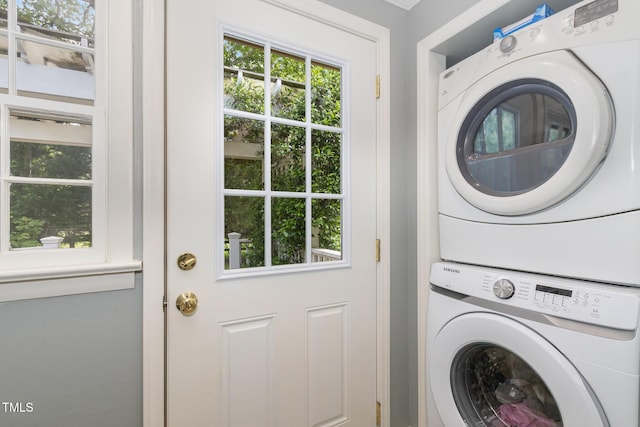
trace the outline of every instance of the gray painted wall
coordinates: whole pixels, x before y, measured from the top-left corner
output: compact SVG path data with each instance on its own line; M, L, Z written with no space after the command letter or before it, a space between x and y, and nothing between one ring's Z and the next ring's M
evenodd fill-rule
M95 427L140 427L142 423L142 346L141 285L132 290L99 293L15 302L0 304L0 426ZM32 404L32 412L13 414L5 412L3 402L21 402L25 411L27 401Z
M134 290L130 290L5 303L0 304L0 426L137 427L142 425L142 298L141 281L139 276ZM461 0L446 3L424 0L409 13L381 0L323 0L324 2L389 28L391 33L391 97L391 178L392 224L391 345L392 427L417 426L417 377L416 272L416 98L416 43L431 32L479 0ZM32 403L33 412L16 415L5 414L3 402ZM136 230L140 232L140 210L141 188L138 170Z

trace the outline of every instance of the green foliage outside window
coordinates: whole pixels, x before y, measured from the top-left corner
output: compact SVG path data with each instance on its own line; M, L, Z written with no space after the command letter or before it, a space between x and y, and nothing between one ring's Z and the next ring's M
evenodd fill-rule
M17 0L17 15L18 23L36 27L43 31L50 30L58 33L56 37L71 43L77 43L82 38L89 39L89 47L93 45L95 29L95 13L94 0ZM6 9L7 0L0 0L0 8Z
M72 247L91 246L91 188L87 186L77 186L41 182L37 183L11 183L10 188L10 244L13 249L40 246L40 239L49 236L64 237L63 247ZM42 179L54 179L61 183L67 180L90 181L92 174L92 162L91 147L24 142L12 140L10 144L10 174L15 177ZM43 121L25 117L14 117L10 121L10 125L19 122L53 124L50 120ZM80 127L78 123L55 122L55 128Z
M9 170L11 176L18 178L36 179L37 182L16 182L9 185L9 240L11 249L41 246L40 239L49 236L64 237L62 246L70 248L91 246L92 236L92 193L90 185L65 184L65 180L90 180L92 169L91 141L87 141L87 146L77 146L61 144L50 144L39 141L26 142L10 139ZM70 47L82 44L93 48L95 33L95 11L94 0L16 0L16 11L20 31L48 39L54 39L68 43ZM27 116L17 118L28 123L54 122L61 126L73 126L78 124L56 119L41 119ZM1 25L6 27L6 20L9 13L7 0L0 0L0 18L5 22ZM48 178L57 182L47 182Z
M269 130L271 191L303 193L309 185L313 193L318 193L312 200L313 246L341 251L342 200L323 198L321 194L340 195L342 191L341 166L342 134L336 130L311 130L311 164L310 183L307 183L306 142L306 64L304 58L272 49L270 57L271 116L294 121L285 123L272 123ZM265 113L264 84L264 47L226 37L224 46L225 80L225 106L230 109L261 114ZM306 233L305 221L306 215L304 198L277 196L271 198L271 259L273 265L305 263ZM250 120L232 115L224 115L224 141L241 141L260 144L254 160L225 158L225 188L247 190L264 189L263 177L265 121ZM266 199L262 197L226 196L225 201L225 233L238 232L249 241L244 250L245 267L264 266L264 215ZM342 126L341 95L341 69L311 61L311 123L338 128Z

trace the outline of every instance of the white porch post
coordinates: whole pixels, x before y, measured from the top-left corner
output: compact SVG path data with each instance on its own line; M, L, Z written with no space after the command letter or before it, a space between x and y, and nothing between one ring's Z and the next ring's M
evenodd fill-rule
M229 242L229 269L240 269L240 240L241 234L236 232L232 232L228 234Z
M43 246L43 249L55 249L60 248L60 246L63 240L64 240L63 237L55 236L49 236L41 239L40 240Z

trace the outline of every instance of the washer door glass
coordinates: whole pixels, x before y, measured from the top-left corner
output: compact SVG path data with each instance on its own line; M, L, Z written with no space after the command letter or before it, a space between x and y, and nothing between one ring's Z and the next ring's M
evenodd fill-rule
M553 426L605 427L609 426L601 406L587 382L560 350L535 331L512 318L498 314L475 312L456 316L440 328L427 350L429 355L428 368L429 383L436 408L445 426L521 427L526 426L548 427ZM429 299L430 311L439 301L443 306L449 297L431 291ZM593 342L577 334L565 346L589 345Z
M481 99L471 111L464 122L458 138L458 165L468 183L483 193L496 196L510 196L529 191L543 184L561 168L570 153L575 137L574 131L576 120L575 110L568 96L558 87L546 81L529 79L510 82L495 89Z
M519 427L529 426L550 427L558 427L563 426L562 418L557 403L546 384L530 365L512 352L502 347L490 344L472 344L461 350L453 361L451 373L451 385L456 406L465 420L471 425L484 425L494 427L512 426Z

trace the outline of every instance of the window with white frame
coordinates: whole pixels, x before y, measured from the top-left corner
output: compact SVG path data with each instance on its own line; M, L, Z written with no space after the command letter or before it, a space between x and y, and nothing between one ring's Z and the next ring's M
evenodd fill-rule
M132 272L140 267L132 256L132 119L132 5L130 1L84 0L0 0L0 283Z
M242 271L262 272L273 267L329 267L344 263L343 244L344 209L346 188L343 171L344 132L342 102L343 66L309 53L275 45L269 42L227 33L224 38L224 167L224 234L225 272L230 273Z

